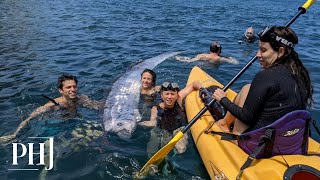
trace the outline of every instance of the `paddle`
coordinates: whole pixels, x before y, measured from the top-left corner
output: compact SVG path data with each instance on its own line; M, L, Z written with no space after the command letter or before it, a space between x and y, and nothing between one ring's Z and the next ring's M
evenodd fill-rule
M192 125L209 109L207 108L217 100L213 99L201 109L199 113L178 133L173 138L169 143L158 151L142 168L139 172L139 175L146 175L151 168L151 165L157 165L161 163L162 161L166 156L173 148L176 144L183 136ZM285 24L285 28L291 25L300 15L305 13L306 11L316 0L307 0L307 2L301 7L299 7L298 11L290 21ZM250 60L242 70L237 74L236 75L222 90L225 91L250 67L254 62L257 58L256 56Z

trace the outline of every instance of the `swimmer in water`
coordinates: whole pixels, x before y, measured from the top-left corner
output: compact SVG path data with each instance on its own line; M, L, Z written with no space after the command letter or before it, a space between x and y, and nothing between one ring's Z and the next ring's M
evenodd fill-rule
M156 101L161 101L159 92L160 90L160 86L156 86L156 74L153 70L149 69L145 69L141 74L141 90L140 88L141 97L143 98L144 102L148 104L152 107Z
M231 57L228 58L220 56L222 49L222 47L219 42L213 42L210 46L210 53L206 53L198 54L196 57L192 58L191 59L186 57L176 56L176 60L178 60L184 62L192 62L201 60L210 62L211 63L216 63L225 62L233 64L239 64L239 63L235 58Z
M2 141L6 142L11 140L16 137L16 136L23 127L32 119L50 110L62 110L66 112L76 112L77 106L82 106L87 108L98 109L101 105L102 104L97 101L91 100L88 96L82 95L78 95L78 90L77 85L78 81L76 77L68 74L63 74L65 75L60 76L58 80L57 87L61 95L62 96L54 99L52 99L44 95L43 96L48 99L49 99L49 102L44 105L39 107L32 112L28 118L21 122L17 129L12 135L4 136L0 137L0 142Z
M250 27L245 31L244 35L241 40L237 41L240 43L247 42L247 43L251 43L255 42L256 38L254 31L255 30L251 27Z

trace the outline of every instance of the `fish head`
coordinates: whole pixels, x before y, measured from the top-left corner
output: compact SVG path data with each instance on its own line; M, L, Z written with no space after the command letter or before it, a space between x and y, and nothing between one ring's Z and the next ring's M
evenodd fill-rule
M136 123L137 124L135 119L116 119L118 120L113 120L112 123L105 123L105 130L108 131L116 133L121 139L125 139L126 140L131 138L132 134L134 131L136 127Z
M136 128L136 122L137 121L128 119L126 120L119 120L116 125L117 126L116 130L117 129L116 133L120 138L125 139L130 139L132 135L132 134Z

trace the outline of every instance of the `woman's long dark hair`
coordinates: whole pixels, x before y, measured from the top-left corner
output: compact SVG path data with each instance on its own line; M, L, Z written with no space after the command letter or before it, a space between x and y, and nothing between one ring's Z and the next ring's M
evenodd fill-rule
M312 87L310 78L309 73L300 60L298 55L294 49L294 45L298 43L298 38L291 28L287 27L280 27L272 26L261 38L260 36L260 41L265 42L269 42L271 46L274 50L278 52L280 47L284 47L285 51L284 55L279 59L278 59L276 63L283 64L289 69L297 81L300 87L302 85L306 88L307 92L306 102L308 102L308 106L311 107L313 103L313 96L312 98L313 91L313 87Z
M156 74L153 70L149 69L145 69L141 74L141 79L143 75L146 71L147 72L152 75L152 86L155 86L156 84Z

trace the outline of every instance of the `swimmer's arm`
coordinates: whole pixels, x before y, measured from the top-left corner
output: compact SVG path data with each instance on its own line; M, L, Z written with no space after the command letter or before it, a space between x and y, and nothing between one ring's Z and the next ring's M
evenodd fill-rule
M193 81L193 82L189 84L183 89L178 92L179 97L178 101L179 99L181 102L179 102L180 105L180 103L182 104L182 101L184 99L192 92L196 90L199 90L202 86L202 84L198 81Z
M79 104L83 106L84 107L98 110L101 106L102 108L102 102L97 101L93 100L91 100L88 96L84 95L81 95L79 99Z
M201 53L203 54L199 54L193 58L190 59L189 62L197 61L201 60L208 61L212 60L212 58L207 56L210 54Z
M200 61L198 60L203 60L204 57L202 57L202 54L200 54L195 57L190 59L189 62Z
M12 135L4 136L0 137L0 142L6 142L11 140L14 139L21 129L33 118L49 110L55 106L55 104L51 102L49 102L43 106L41 106L36 109L32 112L28 118L21 122L17 129L16 130Z
M155 91L158 92L160 91L161 86L155 86Z
M149 121L143 121L138 123L138 125L145 127L156 127L157 123L157 113L158 109L157 111L157 106L153 106L153 108L151 110L151 116Z
M21 129L32 119L45 112L49 110L55 106L55 104L51 102L48 102L48 103L44 105L39 107L32 112L28 118L21 122L19 126L15 132L13 134L15 137Z
M176 60L183 62L192 62L200 60L204 60L202 56L204 55L200 54L195 57L193 58L186 57L176 56Z
M232 64L239 64L239 61L232 57L227 57L229 58L223 57L219 57L218 61L219 60L221 62L226 62Z

